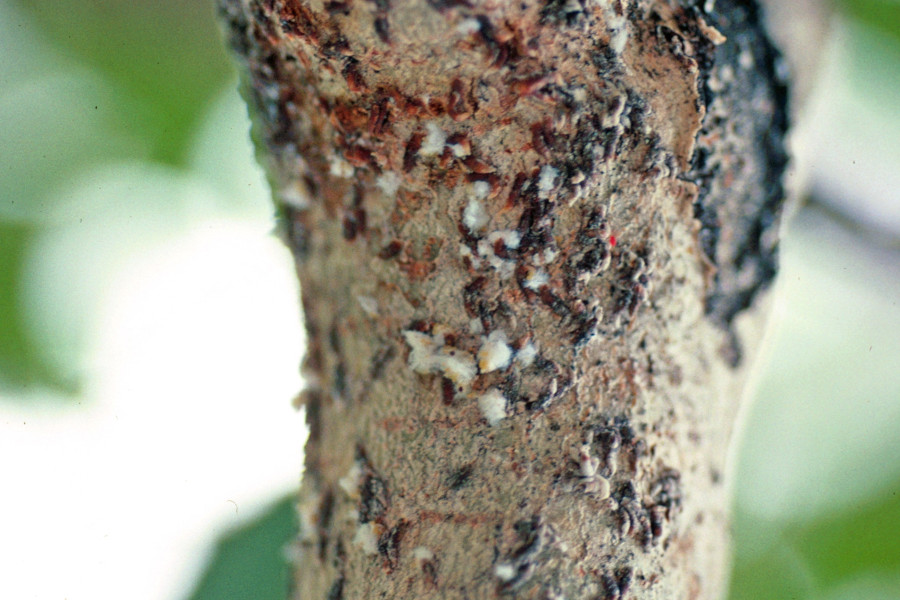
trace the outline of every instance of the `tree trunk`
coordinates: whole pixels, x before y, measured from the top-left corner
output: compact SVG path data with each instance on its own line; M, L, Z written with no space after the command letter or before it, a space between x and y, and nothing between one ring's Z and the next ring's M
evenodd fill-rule
M262 160L270 175L287 241L296 258L308 333L303 400L310 430L300 502L302 559L296 564L295 597L306 599L418 598L720 598L725 590L729 559L726 457L766 295L773 277L786 162L787 94L779 59L754 0L309 0L221 0L221 11L242 64Z

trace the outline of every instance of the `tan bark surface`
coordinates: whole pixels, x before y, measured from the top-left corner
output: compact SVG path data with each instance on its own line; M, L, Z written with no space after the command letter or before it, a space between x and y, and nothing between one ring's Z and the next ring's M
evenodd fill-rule
M758 324L752 317L775 270L776 232L785 164L786 92L753 2L600 1L378 0L371 1L221 0L222 12L248 74L246 87L263 156L281 209L284 233L297 261L309 338L304 401L311 431L299 507L301 522L295 596L306 599L409 598L719 598L723 592L728 566L728 495L724 483L727 450L748 362Z

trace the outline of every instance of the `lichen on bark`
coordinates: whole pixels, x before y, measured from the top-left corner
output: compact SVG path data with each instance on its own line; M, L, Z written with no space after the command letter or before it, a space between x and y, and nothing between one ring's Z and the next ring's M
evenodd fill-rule
M221 12L242 65L258 144L273 186L285 238L296 258L308 334L303 401L310 429L301 497L295 596L301 598L718 598L723 593L729 561L725 458L753 340L741 333L743 321L753 322L774 270L787 111L785 85L754 1L500 0L220 0Z

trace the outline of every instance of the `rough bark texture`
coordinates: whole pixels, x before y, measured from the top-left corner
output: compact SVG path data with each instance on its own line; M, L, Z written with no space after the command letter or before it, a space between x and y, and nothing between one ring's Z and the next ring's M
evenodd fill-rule
M725 587L728 562L728 494L723 482L729 440L736 415L762 294L774 277L787 123L787 96L778 53L767 38L754 0L343 0L221 0L221 11L247 72L246 92L257 122L255 131L281 210L283 230L297 261L309 338L304 399L310 430L300 504L301 523L295 597L307 599L416 598L720 598Z

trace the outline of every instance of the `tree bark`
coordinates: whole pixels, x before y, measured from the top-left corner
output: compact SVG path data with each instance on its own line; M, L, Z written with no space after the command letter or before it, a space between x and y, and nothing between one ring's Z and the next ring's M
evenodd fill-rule
M301 525L294 597L308 599L407 598L720 598L725 590L729 558L726 458L748 365L757 345L766 295L776 270L777 236L786 164L787 90L779 58L754 0L342 0L220 0L221 11L242 66L261 159L270 176L286 241L295 255L308 334L304 404L310 429L299 509Z

